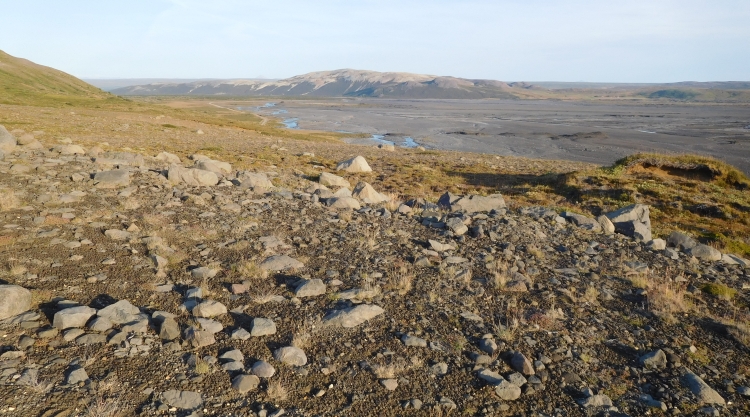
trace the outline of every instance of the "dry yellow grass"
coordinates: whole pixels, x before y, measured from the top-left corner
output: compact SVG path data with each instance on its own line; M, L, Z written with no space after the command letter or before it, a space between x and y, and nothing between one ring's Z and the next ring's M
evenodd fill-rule
M269 382L266 392L266 394L271 401L274 402L285 401L288 397L288 390L283 386L282 382L278 380L273 381Z

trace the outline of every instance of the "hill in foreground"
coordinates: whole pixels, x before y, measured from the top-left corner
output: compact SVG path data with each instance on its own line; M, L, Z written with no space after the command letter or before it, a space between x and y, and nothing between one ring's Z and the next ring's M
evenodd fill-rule
M73 76L56 69L37 64L28 60L12 56L0 50L0 103L7 104L30 105L76 105L85 102L112 100L118 100L118 98L84 82Z
M580 210L520 205L521 196L496 195L497 177L488 196L443 194L438 201L383 188L399 169L384 149L364 148L372 173L362 164L338 164L330 159L332 152L352 152L356 148L306 142L266 140L243 152L220 152L242 141L226 139L229 129L213 133L208 131L178 144L152 143L160 150L140 153L96 142L82 146L65 138L29 148L30 133L14 129L21 145L8 150L0 165L1 213L0 258L7 260L1 273L0 376L4 395L0 410L7 415L130 415L201 414L259 416L304 415L579 415L638 416L652 413L745 415L749 410L750 322L747 313L750 261L716 249L680 232L651 235L650 206L628 204L595 218ZM717 164L687 159L671 162L648 156L622 161L614 169L652 169L677 177L685 170L718 187L741 188L748 179ZM437 153L404 151L424 160L424 168L439 169ZM452 171L481 164L453 157ZM161 152L166 146L179 146L179 155ZM613 171L612 183L625 177ZM493 158L496 164L517 161Z

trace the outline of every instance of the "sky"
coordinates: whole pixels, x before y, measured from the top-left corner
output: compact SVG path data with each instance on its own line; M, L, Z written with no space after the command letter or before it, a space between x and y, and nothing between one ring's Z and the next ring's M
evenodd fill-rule
M742 0L467 0L69 0L0 0L0 50L85 78L283 78L314 71L348 68L515 81L657 82L750 80L750 1Z

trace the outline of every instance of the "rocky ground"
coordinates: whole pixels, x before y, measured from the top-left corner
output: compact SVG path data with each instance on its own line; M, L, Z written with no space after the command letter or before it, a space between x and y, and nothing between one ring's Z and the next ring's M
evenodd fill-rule
M358 173L371 168L363 157L339 165L336 170L321 166L317 176L270 168L239 171L230 164L195 154L189 160L166 152L148 155L75 145L72 140L42 143L32 134L16 130L12 135L0 131L0 263L0 416L212 415L216 416L417 415L539 416L742 415L750 412L748 299L750 261L701 244L678 232L652 240L648 206L634 205L594 219L570 212L561 213L542 207L518 207L501 196L445 196L435 203L413 196L399 201L358 180Z

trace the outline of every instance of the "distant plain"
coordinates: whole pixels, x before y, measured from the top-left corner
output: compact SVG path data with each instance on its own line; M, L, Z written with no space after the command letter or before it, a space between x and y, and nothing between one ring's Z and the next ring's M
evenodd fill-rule
M410 137L426 148L548 159L559 159L608 165L620 158L638 152L660 152L670 154L692 153L713 156L736 166L746 173L750 173L750 108L745 104L694 103L666 101L607 100L603 101L521 100L492 99L469 100L343 98L319 99L283 99L240 101L213 101L221 105L280 120L296 119L299 129L384 135L386 140L401 143L404 137ZM346 140L351 143L372 144L377 143L357 136ZM272 107L264 107L265 102L274 103Z

